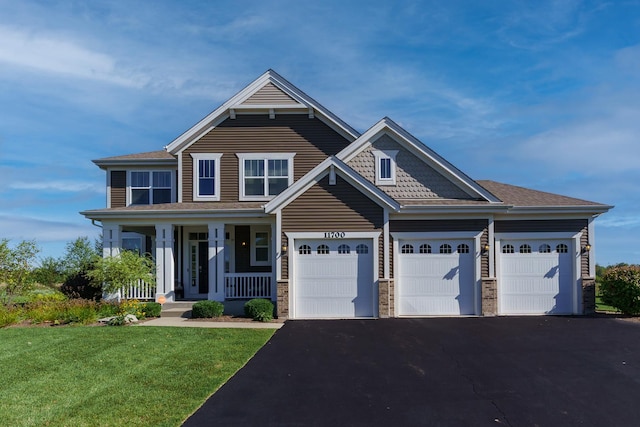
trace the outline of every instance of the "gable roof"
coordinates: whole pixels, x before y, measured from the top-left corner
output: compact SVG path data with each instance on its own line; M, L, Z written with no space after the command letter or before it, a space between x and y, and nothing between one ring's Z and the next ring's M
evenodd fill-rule
M290 203L331 172L332 166L335 171L351 185L379 205L393 211L398 211L400 207L399 203L364 178L335 156L330 156L285 190L265 205L265 213L273 213L284 208Z
M473 198L477 198L492 203L500 203L500 200L434 151L428 147L388 117L384 117L352 143L335 156L347 163L384 134L388 135L446 178L463 191Z
M359 136L358 132L309 96L274 71L270 69L263 74L165 147L168 152L176 155L227 118L232 117L238 112L269 111L277 112L276 110L288 112L295 111L307 112L310 117L316 117L335 130L349 140L353 141Z

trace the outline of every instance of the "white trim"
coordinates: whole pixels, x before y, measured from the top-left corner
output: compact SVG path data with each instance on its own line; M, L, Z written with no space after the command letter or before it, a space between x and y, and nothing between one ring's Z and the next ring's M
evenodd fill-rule
M503 314L500 295L502 277L501 276L501 251L502 241L517 240L571 240L569 253L573 255L573 260L572 267L573 271L572 278L573 285L572 292L572 314L581 314L582 306L580 299L582 294L581 288L582 288L581 270L580 266L581 262L581 249L580 240L583 233L567 232L539 232L511 233L506 232L502 233L495 233L496 272L497 286L497 309L499 315Z
M287 160L288 169L287 173L288 182L287 187L292 185L294 178L294 158L297 153L236 153L238 160L238 173L239 201L269 201L278 195L269 195L269 185L268 164L268 160ZM245 174L244 160L262 160L264 163L264 178L263 195L257 196L250 195L250 196L245 195Z
M285 232L285 234L289 240L296 239L310 239L333 240L356 239L367 239L371 238L376 239L380 236L381 232L380 231L364 232L355 232L345 231L345 236L340 238L333 239L325 237L325 232Z
M590 217L588 223L588 243L591 247L591 248L588 254L589 260L589 277L595 278L596 274L595 267L596 267L595 240L595 222L594 224L595 217Z
M222 154L218 153L191 153L192 160L192 173L193 181L192 185L193 189L193 201L220 201L220 196L221 181L220 172L221 168L220 166ZM199 160L214 160L214 195L200 195L199 170Z
M488 253L489 261L489 278L495 278L495 258L496 254L495 235L495 223L493 218L488 218L488 239L489 249Z
M396 185L396 157L399 150L381 150L373 149L372 153L375 159L375 184L383 186L388 185ZM381 164L380 164L382 159L390 159L390 178L383 178L381 175L382 171Z
M288 257L289 251L289 248L286 253L282 253L281 249L282 247L282 237L281 233L282 227L282 219L281 210L276 213L276 222L274 231L276 240L276 245L275 250L276 254L276 282L275 286L277 287L277 281L282 279L282 260L284 257Z
M439 240L473 240L474 252L474 305L475 315L481 315L482 311L481 291L482 285L482 272L481 261L482 259L481 238L483 231L472 231L450 232L443 231L441 232L404 232L390 233L393 238L394 277L399 277L399 256L400 252L399 245L400 240L426 240L430 239ZM394 298L394 312L398 317L399 309L399 298ZM396 295L398 295L397 290L401 283L395 283Z
M389 213L387 209L384 209L383 212L383 263L383 269L384 279L390 279L390 262L389 251L390 247L389 220Z
M111 208L111 189L112 191L111 184L111 175L113 171L109 168L107 168L106 173L106 207L107 209ZM126 199L126 194L125 197Z
M182 203L183 201L183 153L179 152L177 156L178 160L178 169L177 173L178 177L178 186L177 191L178 199L178 203Z

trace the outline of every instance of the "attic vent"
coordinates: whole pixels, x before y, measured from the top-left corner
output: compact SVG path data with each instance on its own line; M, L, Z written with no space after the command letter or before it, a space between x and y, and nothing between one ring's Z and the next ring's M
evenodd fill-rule
M329 179L329 185L336 185L336 176L335 169L333 165L332 164L330 168Z

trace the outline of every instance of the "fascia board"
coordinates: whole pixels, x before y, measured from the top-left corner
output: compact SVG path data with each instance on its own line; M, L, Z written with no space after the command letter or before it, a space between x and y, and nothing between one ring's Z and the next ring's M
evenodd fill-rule
M142 166L146 167L155 166L171 166L178 167L178 159L152 159L148 160L140 159L134 160L113 160L105 161L95 160L92 162L102 169L113 167L120 167L125 166L129 167Z
M254 217L258 216L269 217L262 209L230 209L218 210L203 209L199 210L174 210L152 211L130 211L126 212L92 211L83 211L79 213L89 219L96 220L120 220L125 221L131 219L159 219L174 218L178 219L185 218L206 218L232 216L235 217Z
M430 206L402 206L399 212L401 214L440 214L445 213L452 214L457 213L470 214L474 213L489 214L507 213L512 206L501 205L499 206L494 205L480 206L462 206L440 205L432 205Z
M508 213L517 214L545 214L564 213L569 214L573 213L598 215L607 212L615 206L603 205L601 206L562 206L518 207L517 206L510 209Z

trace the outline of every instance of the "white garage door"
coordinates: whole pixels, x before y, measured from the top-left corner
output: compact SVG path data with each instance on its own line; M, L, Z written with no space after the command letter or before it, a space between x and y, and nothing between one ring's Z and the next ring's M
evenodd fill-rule
M502 240L500 244L500 281L498 285L499 299L499 309L501 314L569 314L573 312L573 279L572 257L570 253L571 240Z
M374 247L371 239L313 240L305 240L295 239L294 277L294 318L341 318L374 317L373 299L374 277Z
M466 315L475 314L476 299L474 289L474 251L473 240L399 240L398 251L399 268L397 286L397 304L399 315L406 316L435 315Z

